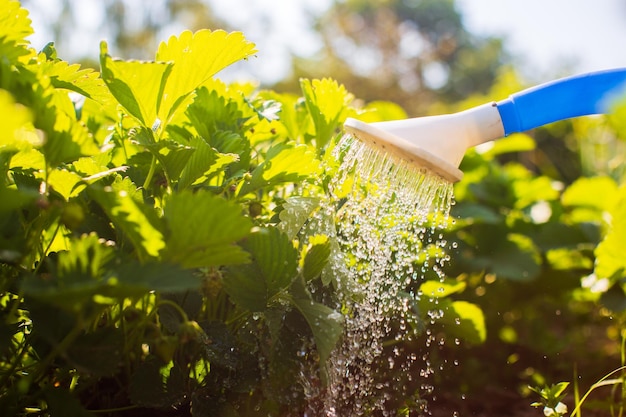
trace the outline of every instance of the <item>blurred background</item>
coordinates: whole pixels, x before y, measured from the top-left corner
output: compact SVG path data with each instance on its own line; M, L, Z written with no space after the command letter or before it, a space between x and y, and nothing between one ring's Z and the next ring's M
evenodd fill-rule
M63 59L97 67L98 42L106 38L113 54L123 58L152 59L159 42L185 29L218 28L243 31L247 38L257 44L259 52L256 58L230 69L222 78L258 80L262 85L282 91L297 90L299 77L332 77L345 84L354 95L365 100L391 100L403 106L410 115L420 115L430 109L433 102L454 103L477 92L486 93L506 67L513 68L525 84L539 83L561 75L626 65L626 54L622 52L626 37L626 3L621 0L590 1L586 0L527 0L523 1L457 0L153 0L24 0L22 4L30 10L36 34L32 39L34 46L39 49L52 39Z

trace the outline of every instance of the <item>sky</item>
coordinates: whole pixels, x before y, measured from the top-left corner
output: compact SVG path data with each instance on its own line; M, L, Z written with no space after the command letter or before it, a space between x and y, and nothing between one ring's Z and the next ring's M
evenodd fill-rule
M507 49L515 56L517 69L531 81L543 81L566 72L584 72L626 66L626 2L622 0L457 0L457 4L464 17L467 28L476 34L504 36ZM305 56L313 53L321 46L318 38L305 30L309 12L319 14L331 4L332 0L209 0L216 13L229 21L249 39L256 43L259 50L252 75L267 82L279 81L289 69L289 52ZM97 19L98 0L80 0L85 19L76 29L82 32L77 38L81 42L71 48L83 48L96 56L101 34L88 32L95 26L89 24L89 19ZM44 20L54 16L53 3L59 0L40 0L41 8L30 12L37 35L30 40L38 50L49 40L49 35L41 29ZM242 66L237 71L251 71ZM61 55L69 61L73 58Z
M553 75L569 67L576 72L585 72L626 66L626 1L620 0L457 0L458 7L463 13L466 25L472 32L504 36L506 45L517 57L523 71L538 78Z

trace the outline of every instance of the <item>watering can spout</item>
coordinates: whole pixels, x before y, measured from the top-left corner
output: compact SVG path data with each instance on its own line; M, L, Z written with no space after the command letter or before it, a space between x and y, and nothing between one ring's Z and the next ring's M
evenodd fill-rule
M387 153L431 171L452 182L460 180L463 174L458 168L467 149L482 143L500 138L516 132L523 132L553 122L569 118L593 114L606 114L626 92L626 68L584 74L560 79L519 92L501 101L489 103L457 113L367 124L355 119L346 119L345 129L365 142Z

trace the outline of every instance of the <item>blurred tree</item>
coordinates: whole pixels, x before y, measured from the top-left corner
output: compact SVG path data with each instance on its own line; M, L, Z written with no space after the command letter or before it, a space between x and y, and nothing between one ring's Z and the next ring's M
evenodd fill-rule
M317 56L308 59L294 58L294 76L276 87L289 89L296 83L298 77L314 77L331 76L343 83L357 96L367 100L391 100L401 105L412 115L422 115L436 99L451 103L478 91L487 91L492 84L499 70L508 60L500 38L482 38L468 32L464 26L462 17L453 0L344 0L336 2L319 20L317 28L324 41L324 48Z
M351 92L367 101L388 100L398 103L412 115L423 115L434 102L454 103L477 91L487 91L492 84L499 69L508 59L499 38L482 38L468 32L454 0L337 0L319 18L314 28L302 28L303 34L311 30L317 31L323 45L319 53L311 58L293 57L293 70L278 83L269 87L284 91L299 91L298 78L333 77L346 85ZM147 53L156 49L158 42L185 29L220 28L246 31L245 27L234 27L213 12L211 0L155 0L148 2L129 0L80 1L74 0L56 0L54 7L49 0L22 0L25 7L45 15L45 23L57 45L60 55L82 59L75 51L84 41L82 31L97 34L97 40L106 37L116 55L129 58L152 59Z
M146 59L154 59L148 52L156 50L158 43L166 38L166 32L178 32L185 29L196 30L201 28L214 27L226 28L226 23L219 20L212 12L206 1L202 0L153 0L149 2L142 2L131 0L108 0L84 2L73 0L57 0L56 16L47 16L45 23L53 38L61 55L70 55L72 45L76 44L77 28L80 24L85 24L84 7L93 8L88 15L98 17L97 21L90 21L89 25L94 25L99 39L106 36L118 55L129 58ZM32 11L43 10L50 7L49 0L22 0L23 6Z

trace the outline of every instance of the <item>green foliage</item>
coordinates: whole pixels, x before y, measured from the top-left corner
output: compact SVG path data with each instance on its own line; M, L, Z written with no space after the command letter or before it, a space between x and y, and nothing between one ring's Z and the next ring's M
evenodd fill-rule
M227 66L253 56L256 48L240 33L213 31L184 32L161 44L152 62L112 58L104 41L100 47L100 73L59 59L52 43L38 54L25 39L32 31L27 13L16 1L0 0L0 253L0 408L4 415L42 414L75 415L133 410L158 415L304 415L310 388L322 393L327 382L326 363L344 336L344 322L352 313L337 296L342 246L337 242L327 192L338 162L333 154L345 117L358 114L368 122L407 116L397 105L378 101L359 108L346 88L332 79L300 80L301 96L256 90L253 85L225 84L214 76ZM478 349L482 343L495 356L517 349L554 354L565 343L541 320L542 309L566 309L587 325L594 315L614 314L622 324L626 300L626 278L622 247L626 237L626 189L609 176L584 177L568 184L554 179L549 169L531 170L514 156L536 150L536 141L527 135L516 135L469 152L462 165L466 178L455 187L454 223L441 236L452 259L439 275L406 285L407 320L417 338L430 338L438 332ZM414 340L392 338L383 345L424 357ZM554 387L538 393L551 404L563 393ZM386 368L390 365L372 358L373 367ZM445 348L458 353L457 344Z
M7 60L14 61L31 54L32 51L28 48L28 42L26 38L33 33L27 10L21 8L19 1L13 0L1 0L0 5L0 56L6 57Z
M340 128L340 123L347 117L347 106L352 100L352 96L346 91L345 87L330 79L324 79L320 80L301 80L300 84L302 89L307 107L312 118L315 129L314 137L319 151L327 146L337 130Z
M561 124L538 129L532 135L518 134L469 151L461 165L466 177L455 186L456 203L452 211L455 221L446 234L446 240L457 246L450 251L451 261L445 269L448 278L442 290L444 294L456 282L466 285L464 291L452 294L452 298L460 298L481 307L486 335L482 346L473 346L468 354L456 352L462 365L460 380L471 380L469 391L479 393L496 378L499 386L517 387L522 396L530 395L527 386L545 385L547 379L562 380L571 377L572 367L578 365L578 374L600 379L602 369L613 369L620 356L609 354L607 349L619 352L620 336L623 332L625 303L622 222L623 192L617 175L606 175L620 172L619 165L614 165L615 171L597 172L577 179L560 174L563 165L550 160L545 147L548 140L562 157L576 144L581 158L586 159L584 141L595 133L590 127L607 130L618 129L619 111L607 119L577 120L573 125ZM485 97L469 98L461 107L484 102ZM608 400L585 406L606 410ZM557 414L563 411L563 406L556 410L556 402L546 412ZM451 326L459 335L472 327L463 328ZM616 139L624 134L617 130L610 134ZM583 331L593 331L595 336L580 336ZM511 85L509 72L502 79ZM500 97L502 85L493 87ZM464 335L463 340L472 340L471 335ZM449 332L449 321L442 331ZM543 361L539 369L536 360ZM478 374L486 377L473 378Z
M37 55L24 39L31 31L26 11L16 2L5 2L1 42L0 109L5 121L0 131L0 318L0 406L5 416L30 412L57 415L148 409L157 416L183 409L194 415L242 415L238 409L259 409L271 414L305 412L305 385L296 383L305 367L321 386L327 383L326 363L344 334L344 316L328 273L339 247L329 224L317 217L337 161L326 151L334 145L346 116L357 112L346 89L333 80L302 80L303 98L256 90L251 85L225 84L213 76L222 69L257 52L241 33L203 30L172 37L160 45L154 61L124 60L112 57L105 42L100 47L100 73L60 60L52 43ZM380 103L381 113L394 111L391 104ZM371 105L361 111L376 118L376 109Z
M241 196L256 191L260 188L270 186L301 181L311 176L319 175L321 173L319 161L315 158L315 154L308 146L304 145L289 146L280 144L273 147L268 150L266 156L266 160L260 164L253 170L249 179L244 183L239 192Z
M325 363L343 332L343 319L341 315L328 306L305 299L295 299L294 303L296 307L302 314L311 328L322 363Z
M567 382L562 382L541 388L530 387L530 389L536 393L541 397L541 401L533 403L532 406L537 407L544 406L544 413L547 417L552 416L559 417L567 413L567 407L564 406L561 401L565 396L565 391L570 383Z
M614 202L608 211L611 220L609 229L604 239L598 246L595 252L596 257L595 274L600 277L610 278L611 277L619 282L626 278L626 261L623 255L624 245L626 241L626 187L621 187L619 191L613 190L606 195L616 194Z
M100 46L100 62L102 70L102 78L117 101L123 106L127 113L135 117L145 126L152 127L157 121L157 108L164 94L163 90L173 67L173 62L147 62L115 60L109 55L106 42L102 42Z
M252 225L248 219L242 216L240 207L208 192L198 191L194 193L186 190L166 198L163 217L166 223L165 241L162 256L164 260L181 265L186 268L194 268L234 264L247 262L248 258L243 249L235 243L248 236Z
M309 341L318 353L313 366L323 373L324 364L343 332L342 317L333 307L313 300L306 284L318 279L330 256L328 236L314 236L299 249L297 236L306 219L275 226L286 199L300 197L294 184L309 181L305 192L313 195L323 191L317 184L324 173L319 158L326 147L311 136L302 144L285 135L277 112L285 108L275 100L265 100L248 86L228 86L212 77L225 67L255 53L254 46L239 33L212 31L185 32L160 45L154 62L114 59L103 41L100 53L101 73L62 61L50 43L40 55L31 50L25 37L32 32L26 11L13 1L5 1L2 10L0 109L7 122L2 124L0 155L3 176L0 185L0 310L3 321L0 327L0 401L4 415L17 415L30 410L53 414L90 415L89 410L150 408L157 412L185 406L194 415L210 415L247 404L251 407L302 407L302 387L285 381L278 368L297 376L297 351L283 347L280 338ZM280 128L281 134L261 135L268 123ZM261 379L276 387L274 393L262 393ZM258 369L263 359L270 362L270 368ZM263 348L269 333L273 349ZM305 327L292 327L292 320L301 320ZM342 122L336 113L332 130ZM112 391L101 390L112 383Z

